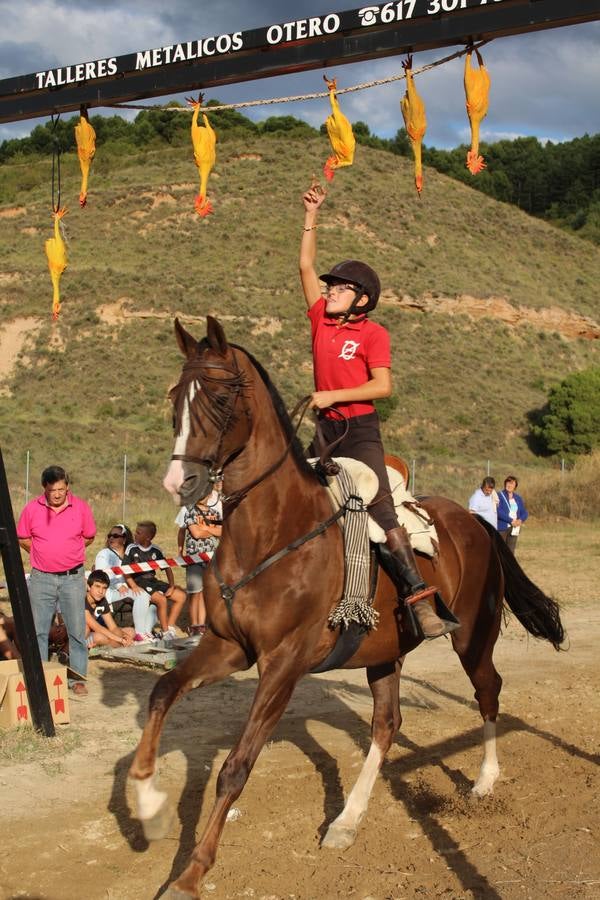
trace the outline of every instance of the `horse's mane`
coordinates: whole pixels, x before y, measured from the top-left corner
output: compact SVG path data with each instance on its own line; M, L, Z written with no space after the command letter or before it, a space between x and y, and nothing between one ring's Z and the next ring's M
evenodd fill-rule
M318 480L313 467L308 462L304 450L291 421L284 403L278 391L267 372L259 361L246 349L236 344L231 343L230 346L245 354L261 378L270 395L273 406L287 439L291 444L290 451L295 461L301 470L310 476Z

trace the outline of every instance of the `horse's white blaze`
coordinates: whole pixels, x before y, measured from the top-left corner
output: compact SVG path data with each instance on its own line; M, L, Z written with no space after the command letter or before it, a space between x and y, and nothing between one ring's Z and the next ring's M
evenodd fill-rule
M164 805L167 799L167 794L157 789L154 783L154 776L150 776L147 780L135 780L136 803L138 816L139 820L148 820L153 818Z
M190 406L197 389L197 382L193 382L188 388L183 406L182 417L181 430L175 441L173 455L185 455L188 440L190 432ZM165 489L175 497L179 492L185 476L183 462L180 460L171 460L163 482Z
M372 743L358 778L348 797L346 804L342 812L331 825L328 831L338 828L349 829L356 829L366 811L373 787L383 762L384 754L376 744Z
M484 756L477 781L476 781L471 793L478 797L486 796L492 793L494 785L499 776L500 772L497 755L496 736L496 723L491 721L484 721Z

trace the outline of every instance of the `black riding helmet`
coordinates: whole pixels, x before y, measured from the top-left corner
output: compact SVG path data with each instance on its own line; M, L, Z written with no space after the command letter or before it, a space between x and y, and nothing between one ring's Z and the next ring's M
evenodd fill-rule
M353 305L352 312L367 313L375 308L379 298L381 287L379 277L371 267L361 261L349 259L336 264L329 272L319 276L321 281L327 284L342 283L346 282L357 286L361 291ZM369 299L367 304L358 308L354 307L363 293L367 294Z

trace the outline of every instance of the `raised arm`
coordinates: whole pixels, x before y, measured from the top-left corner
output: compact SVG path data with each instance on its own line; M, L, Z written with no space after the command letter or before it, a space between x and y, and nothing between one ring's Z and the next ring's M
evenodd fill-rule
M316 233L318 225L318 212L326 196L326 192L315 180L303 196L303 202L305 210L304 225L301 239L299 265L301 282L306 302L309 309L319 300L321 293L319 281L315 267L316 255Z

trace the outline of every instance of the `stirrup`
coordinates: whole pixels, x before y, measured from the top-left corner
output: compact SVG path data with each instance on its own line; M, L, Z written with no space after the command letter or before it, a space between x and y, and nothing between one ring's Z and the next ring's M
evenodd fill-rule
M435 586L426 586L404 598L404 602L409 605L413 605L421 600L434 596L438 593L438 588Z

